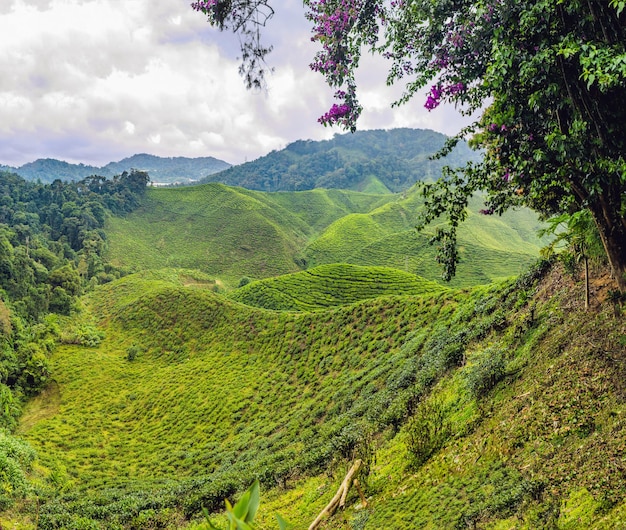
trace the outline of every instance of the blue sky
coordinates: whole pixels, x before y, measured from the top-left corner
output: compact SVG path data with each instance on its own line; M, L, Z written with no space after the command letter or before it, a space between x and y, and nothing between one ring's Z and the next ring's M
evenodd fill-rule
M220 33L209 26L203 15L190 9L191 0L1 0L0 11L0 163L15 166L43 157L99 165L141 152L164 156L213 156L234 164L251 160L298 139L325 139L342 130L321 127L316 120L333 104L332 90L326 86L322 77L308 69L316 50L310 35L301 0L280 0L273 3L277 13L266 28L265 41L275 47L268 60L275 71L268 78L268 92L247 92L238 73L238 49L236 36ZM381 59L365 57L359 77L360 94L365 110L358 126L363 129L405 127L428 128L454 135L467 121L452 108L439 108L430 113L423 107L424 97L419 96L399 109L390 109L390 103L401 94L401 87L385 87L386 64Z

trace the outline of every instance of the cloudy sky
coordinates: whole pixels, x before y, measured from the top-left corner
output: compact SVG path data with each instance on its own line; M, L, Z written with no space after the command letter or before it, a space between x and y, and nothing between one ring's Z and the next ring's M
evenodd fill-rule
M307 68L317 50L310 37L301 0L275 0L276 14L266 29L265 42L275 45L268 61L275 71L268 79L268 92L248 92L238 74L238 45L236 37L211 29L203 15L190 9L191 0L0 0L0 163L15 166L40 158L52 158L101 166L139 152L165 156L213 156L234 164L251 160L298 139L323 139L343 131L321 127L316 120L333 104L332 90L326 86L322 77ZM368 58L359 77L360 94L365 110L358 126L362 129L405 127L429 128L453 135L465 121L451 107L428 112L423 106L424 97L417 97L409 104L393 111L389 105L402 91L385 87L385 62Z

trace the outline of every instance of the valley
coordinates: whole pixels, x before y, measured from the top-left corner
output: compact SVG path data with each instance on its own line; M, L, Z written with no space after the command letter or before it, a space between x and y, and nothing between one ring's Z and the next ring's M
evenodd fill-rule
M345 507L321 522L324 529L620 528L626 518L626 480L622 462L626 444L623 372L626 367L626 324L602 259L591 259L591 311L584 310L582 271L562 244L563 255L539 256L551 239L537 236L542 224L531 210L521 209L498 216L481 214L482 197L473 197L458 235L460 261L456 278L444 283L431 241L440 221L416 232L423 201L417 186L397 192L318 188L299 191L258 191L215 182L183 187L146 187L146 174L137 171L111 184L98 178L54 187L38 184L32 197L70 197L71 207L44 206L39 223L16 209L9 214L56 240L24 239L18 224L3 235L3 267L27 264L38 291L13 290L24 302L3 307L4 379L0 388L6 432L0 440L2 527L21 529L207 529L226 525L225 499L234 504L255 480L260 484L261 498L254 528L276 529L278 514L296 529L307 528L327 505L355 460L364 462L358 478L368 505L351 489ZM26 184L3 173L6 185L28 199ZM92 228L76 232L77 218Z

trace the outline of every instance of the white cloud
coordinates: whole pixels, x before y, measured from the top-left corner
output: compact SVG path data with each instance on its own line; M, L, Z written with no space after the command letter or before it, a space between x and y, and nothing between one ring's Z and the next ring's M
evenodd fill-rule
M0 163L18 165L42 156L100 165L142 151L167 156L215 156L234 163L250 160L300 138L322 139L342 131L322 128L316 119L332 105L332 90L326 86L322 77L307 68L317 50L309 37L309 29L300 0L275 1L277 13L266 29L265 41L276 46L268 60L276 72L268 77L268 93L247 92L238 73L238 46L236 37L211 29L202 15L191 10L188 0L3 0L0 10L0 132ZM400 126L430 127L449 133L456 133L458 119L450 111L427 113L418 100L399 110L390 110L389 105L400 91L385 88L385 72L381 62L367 62L360 93L366 108L360 126L364 128L388 128Z

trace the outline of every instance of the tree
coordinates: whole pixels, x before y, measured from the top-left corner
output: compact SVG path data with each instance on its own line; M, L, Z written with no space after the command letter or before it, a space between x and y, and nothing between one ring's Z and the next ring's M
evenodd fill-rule
M432 240L440 243L440 258L446 278L453 276L457 261L456 228L465 217L469 197L479 189L487 192L485 214L501 213L509 208L524 205L532 208L548 219L551 215L589 210L596 225L620 290L626 292L626 104L626 32L623 0L532 0L304 0L306 15L313 25L313 39L322 46L310 67L324 75L339 101L319 121L325 125L339 125L354 132L360 111L354 75L364 48L390 59L388 83L405 82L406 90L396 105L410 100L421 88L430 87L424 107L433 111L443 102L453 103L468 115L480 110L480 117L450 142L471 134L473 145L484 150L484 161L454 172L448 171L439 182L422 187L427 204L424 223L446 214L449 226L438 231ZM268 8L267 3L250 0L203 0L192 3L193 8L206 14L213 25L239 33L249 54L244 53L242 70L251 75L270 49L260 46L259 31L248 33L255 22L254 12Z

